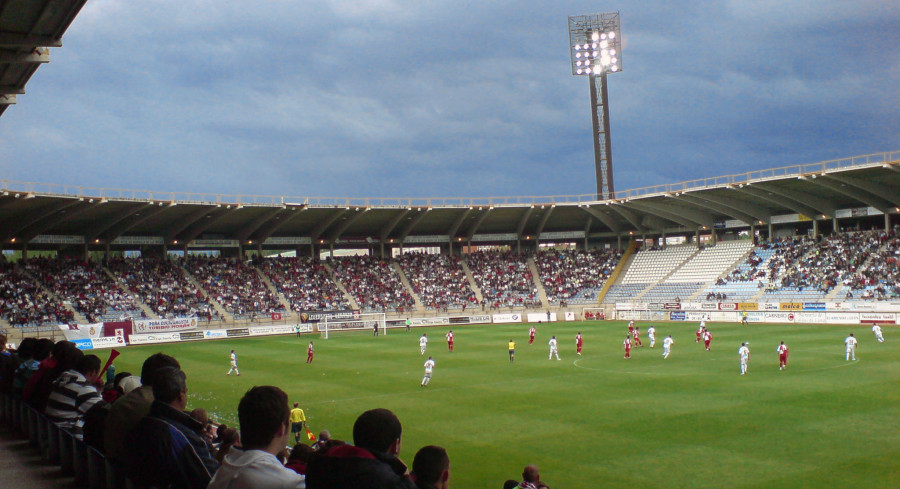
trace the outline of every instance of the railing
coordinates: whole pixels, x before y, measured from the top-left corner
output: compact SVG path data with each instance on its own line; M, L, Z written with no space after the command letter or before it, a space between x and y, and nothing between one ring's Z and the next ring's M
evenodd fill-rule
M166 192L132 189L116 189L31 182L20 182L1 179L0 185L4 194L64 196L94 199L107 199L190 204L319 206L326 207L376 207L381 208L426 207L477 207L568 204L584 204L598 202L595 194L534 196L423 198L308 197L180 192ZM796 176L801 176L868 166L900 163L900 151L892 151L805 164L753 171L737 174L704 178L675 183L650 186L616 192L615 199L626 199L706 189L744 183Z

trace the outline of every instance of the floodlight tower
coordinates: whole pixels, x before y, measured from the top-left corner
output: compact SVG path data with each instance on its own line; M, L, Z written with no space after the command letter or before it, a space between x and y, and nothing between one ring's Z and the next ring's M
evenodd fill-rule
M597 198L601 200L614 198L614 192L607 82L607 74L621 72L621 38L619 12L574 16L568 17L572 74L578 76L588 76L590 84L593 131L593 138L597 191Z

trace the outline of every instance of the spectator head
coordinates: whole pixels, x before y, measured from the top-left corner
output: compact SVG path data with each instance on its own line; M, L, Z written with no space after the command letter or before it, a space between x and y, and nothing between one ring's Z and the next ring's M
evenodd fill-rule
M523 471L522 477L524 482L538 483L540 480L540 476L538 466L531 464L527 465Z
M84 353L76 347L73 343L66 341L57 343L58 346L61 343L66 343L58 352L54 352L54 356L57 360L57 372L60 373L68 370L72 370L76 369L80 366L81 362L84 357Z
M101 361L99 357L90 353L89 355L83 355L76 369L76 370L84 375L88 378L96 377L99 374L101 366Z
M75 347L75 344L71 342L64 340L55 343L51 349L51 353L53 357L61 357L64 353L67 350Z
M7 342L8 338L6 334L4 334L0 333L0 352L5 351L7 348Z
M308 445L301 443L297 443L292 450L287 460L294 460L302 462L307 463L310 457L314 452L312 448Z
M152 389L155 400L171 405L180 411L183 411L187 403L187 395L186 376L184 372L178 368L174 367L163 367L155 372Z
M36 348L37 339L32 337L27 337L22 340L19 345L17 349L17 354L21 360L25 360L33 358L34 352L35 346Z
M367 411L358 417L354 425L353 432L354 444L359 447L374 451L396 455L400 454L402 427L400 421L394 413L387 409L380 408Z
M37 340L32 357L34 360L41 361L49 357L53 349L54 345L53 341L48 338L42 338Z
M319 433L318 437L318 441L322 443L324 443L332 439L329 431L327 430L323 430Z
M519 486L519 482L515 480L508 480L503 484L503 489L514 489L518 487Z
M209 417L208 413L205 409L201 408L197 408L191 411L190 416L205 426L209 424Z
M123 378L116 384L118 389L120 389L123 396L138 388L141 387L141 382L139 377L132 375L128 375Z
M297 402L296 401L293 405L294 408L298 408L299 407L299 403Z
M145 385L152 386L154 383L156 372L165 367L173 367L180 370L180 363L173 357L160 352L149 356L142 365L141 376L141 382Z
M238 412L242 444L245 449L259 449L277 455L283 450L287 443L290 432L290 411L287 394L279 388L274 386L256 386L247 391L239 403Z
M450 465L450 461L445 449L438 446L430 445L422 448L416 453L413 463L413 473L417 481L429 484L438 489L446 489L449 487Z

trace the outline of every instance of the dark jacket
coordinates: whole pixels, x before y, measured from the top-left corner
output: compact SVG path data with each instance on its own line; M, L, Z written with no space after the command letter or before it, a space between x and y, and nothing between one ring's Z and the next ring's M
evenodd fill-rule
M176 489L186 489L205 488L220 464L212 457L208 446L199 433L202 425L187 414L159 401L153 401L149 415L143 418L129 434L125 448L125 458L124 463L127 475L140 487L155 486Z
M333 448L324 454L314 454L307 465L306 483L308 489L415 489L416 485L406 473L407 469L403 462L394 456L349 445L342 445Z

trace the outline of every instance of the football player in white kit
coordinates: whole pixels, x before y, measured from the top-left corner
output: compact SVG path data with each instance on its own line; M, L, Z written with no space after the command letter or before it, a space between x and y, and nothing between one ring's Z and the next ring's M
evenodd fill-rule
M647 332L650 342L650 347L653 348L655 344L655 335L656 331L654 327L652 325L648 327Z
M427 336L424 332L423 334L420 338L419 342L420 346L420 354L423 356L426 350L428 341Z
M738 352L740 359L740 375L744 375L747 373L749 364L750 352L747 343L742 343L741 347L739 348Z
M879 324L874 324L872 328L873 334L875 335L876 339L879 343L884 343L884 339L882 329Z
M429 385L435 363L432 356L430 356L424 364L424 376L422 380L421 385L423 387Z
M664 351L663 354L663 358L665 359L669 356L671 349L671 347L674 342L674 341L671 335L669 335L664 339L663 343L663 347Z
M855 360L855 353L858 342L852 333L845 339L845 361Z
M560 360L558 353L557 339L553 335L549 342L549 353L548 360L551 360L555 354L557 360Z

